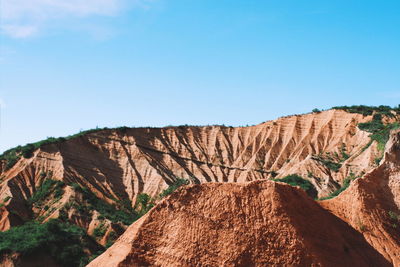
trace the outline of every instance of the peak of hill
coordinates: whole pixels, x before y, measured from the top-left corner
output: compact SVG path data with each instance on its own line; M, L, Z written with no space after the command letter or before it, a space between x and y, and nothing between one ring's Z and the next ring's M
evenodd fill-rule
M103 254L88 265L92 267L111 266L271 266L390 266L387 260L368 244L362 235L333 215L323 209L302 191L288 185L265 180L246 183L211 183L186 187L160 203L141 219L128 228L118 241Z
M284 117L249 127L201 126L187 126L156 128L126 128L92 130L65 138L52 139L9 150L0 157L0 230L4 231L32 220L48 224L53 218L80 227L99 245L109 247L130 224L138 219L176 187L185 183L198 184L210 182L241 183L259 180L281 181L302 187L314 198L332 198L349 186L379 165L390 131L398 126L400 111L382 106L377 108L359 107L340 107L325 111ZM385 254L380 251L388 260L392 260L390 253ZM333 204L327 208L336 211ZM330 203L338 198L323 202ZM87 249L88 255L94 254Z

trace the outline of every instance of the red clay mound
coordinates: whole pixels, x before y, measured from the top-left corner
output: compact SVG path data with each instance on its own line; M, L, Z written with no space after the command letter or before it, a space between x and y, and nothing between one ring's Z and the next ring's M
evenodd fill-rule
M140 220L130 226L114 245L87 266L101 266L267 266L271 265L290 266L390 266L389 262L368 243L361 234L339 219L322 208L302 191L289 185L268 181L257 181L249 183L212 183L189 186L180 190L159 204Z

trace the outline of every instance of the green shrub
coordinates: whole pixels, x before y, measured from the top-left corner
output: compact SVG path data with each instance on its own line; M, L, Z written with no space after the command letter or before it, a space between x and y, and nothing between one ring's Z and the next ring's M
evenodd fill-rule
M359 123L358 126L359 129L365 131L372 133L375 133L380 131L384 129L385 127L381 120L372 120L372 121L364 123Z
M272 178L274 178L279 174L275 171L271 171L270 174Z
M286 183L293 186L298 186L302 188L310 197L315 198L317 195L317 191L312 183L307 180L304 179L300 176L296 174L292 174L280 179L273 179L273 181L276 181Z
M341 187L330 194L326 197L321 198L318 200L324 200L333 198L337 196L342 192L346 190L350 185L351 181L355 180L356 179L360 177L356 177L353 173L349 173L351 174L343 180L343 183Z
M180 187L184 185L190 184L189 183L189 181L185 179L181 178L177 178L167 189L163 190L161 194L159 196L162 198L171 194Z
M341 160L342 162L348 159L350 157L349 153L348 155L346 151L346 147L345 143L342 143L342 145L340 151L342 159Z
M139 215L141 216L147 213L154 205L154 203L150 196L144 193L142 193L137 196L136 205L135 204L136 209L139 209ZM140 210L139 208L140 205Z
M5 170L11 169L18 161L19 159L19 157L15 151L12 151L10 152L1 156L0 157L1 160L5 160L6 161Z
M381 160L382 160L383 157L378 157L374 159L375 164L378 165L379 165Z
M329 169L337 173L342 166L342 164L341 163L335 162L330 158L325 158L319 155L317 156L315 156L311 157L315 160L316 160L322 164Z
M64 182L50 179L46 179L42 184L32 195L28 200L29 205L35 205L39 206L50 194L54 192L56 198L61 197L64 192L63 189L64 185L65 186Z
M130 225L132 223L140 217L134 209L129 206L124 205L120 204L120 206L112 205L99 198L92 192L85 188L80 187L78 184L72 184L72 187L77 191L82 193L85 200L88 204L87 210L95 210L99 212L102 216L108 219L113 222L121 222L126 225ZM82 204L79 208L86 209Z
M382 116L379 114L375 114L373 120L369 122L363 123L359 123L358 126L359 129L371 133L370 137L372 141L376 141L378 145L378 150L383 151L386 144L388 140L390 135L390 131L396 129L400 128L400 124L397 122L390 124L384 124L382 121Z
M113 244L118 237L118 235L113 231L111 231L108 236L108 239L105 245L105 248L108 248L113 245Z
M106 228L104 225L105 224L101 224L93 230L93 236L96 238L100 238L104 236L106 232L107 229Z
M396 213L392 211L389 211L388 214L390 219L394 221L400 221L400 215L399 215Z
M343 110L350 113L358 113L364 115L364 116L373 115L374 112L377 113L388 116L393 116L392 111L398 112L398 108L393 108L389 106L383 106L385 105L377 106L372 106L358 105L355 105L351 106L337 106L332 108L332 109Z
M4 232L0 232L0 254L16 252L20 253L24 256L31 255L37 253L44 253L51 256L53 259L61 265L71 267L80 266L88 262L88 256L84 251L86 241L89 237L86 235L84 230L76 226L64 223L57 220L51 220L44 224L40 224L32 222L20 226L14 227L9 230Z

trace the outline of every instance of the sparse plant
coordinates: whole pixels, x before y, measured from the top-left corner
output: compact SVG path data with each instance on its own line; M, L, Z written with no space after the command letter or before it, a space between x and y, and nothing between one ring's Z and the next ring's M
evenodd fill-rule
M145 214L155 205L152 198L148 195L144 193L142 193L137 196L136 205L135 204L136 209L139 209L139 215L141 216Z
M272 178L274 178L279 174L275 171L271 171L270 174Z
M117 201L117 205L110 204L99 198L92 192L87 189L82 187L77 184L70 185L77 191L83 194L83 198L88 205L83 204L75 206L78 210L86 213L96 209L99 213L103 216L113 222L121 222L126 225L129 225L139 218L140 216L131 206Z
M293 186L298 186L304 190L310 197L315 198L317 195L317 191L312 183L307 180L304 179L300 176L296 174L292 174L280 179L273 179L273 181L281 182L286 183Z
M102 224L98 224L100 225L96 227L93 231L93 236L97 239L103 237L105 234L107 229L103 223L100 223Z
M63 192L63 187L65 186L64 182L50 179L46 179L42 184L32 195L28 200L28 203L32 205L40 206L43 201L52 193L54 192L56 196L56 199L62 195L64 191Z
M360 177L361 176L355 176L355 174L354 173L350 173L348 177L346 177L343 181L343 183L341 187L330 194L328 196L317 199L320 200L325 200L333 198L337 196L344 191L350 186L351 182L352 181Z
M383 152L385 146L389 138L390 132L392 130L400 128L400 126L399 122L395 122L390 124L384 124L382 121L382 115L383 113L378 113L373 116L373 118L370 122L360 123L358 124L358 128L361 130L371 133L370 138L371 138L371 142L372 144L372 140L377 142L377 146L379 151ZM385 112L384 115L389 116Z
M392 211L389 211L388 214L390 219L394 221L400 221L400 215Z
M319 162L327 168L335 172L338 172L342 165L341 163L335 162L333 161L332 157L329 156L329 153L328 155L324 157L321 155L315 155L311 158Z
M185 179L181 178L177 178L168 188L162 191L162 192L159 196L162 198L167 196L171 194L180 187L184 185L190 184L189 183L189 181Z

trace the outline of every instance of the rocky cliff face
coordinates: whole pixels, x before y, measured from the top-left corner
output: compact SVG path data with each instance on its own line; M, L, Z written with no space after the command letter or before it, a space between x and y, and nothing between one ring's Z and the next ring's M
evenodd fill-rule
M121 210L128 210L133 207L140 193L156 196L170 185L179 177L189 180L193 185L208 182L235 182L239 183L283 177L292 174L297 174L310 181L317 189L319 198L325 196L341 187L347 176L360 177L369 172L377 166L377 160L382 154L376 142L372 142L368 132L361 130L356 126L360 123L371 121L373 117L339 110L330 110L322 112L285 117L250 127L198 126L188 126L157 128L127 128L96 131L68 140L42 146L27 158L21 157L11 168L7 169L5 160L0 163L0 230L6 230L33 218L45 222L51 218L61 218L86 229L89 234L94 235L100 228L102 236L96 240L105 246L110 236L118 236L123 232L132 218L122 215L115 219L103 214L111 207L117 207ZM31 203L42 190L48 178L61 183L51 184L47 188L50 193L42 193L40 202ZM323 205L335 212L340 205L332 200ZM336 215L343 218L351 224L345 213ZM383 118L388 121L399 120L394 117ZM384 172L385 168L380 167L373 172ZM365 236L366 240L373 246L371 237ZM392 259L391 253L386 253L385 258ZM99 207L97 198L104 202Z

